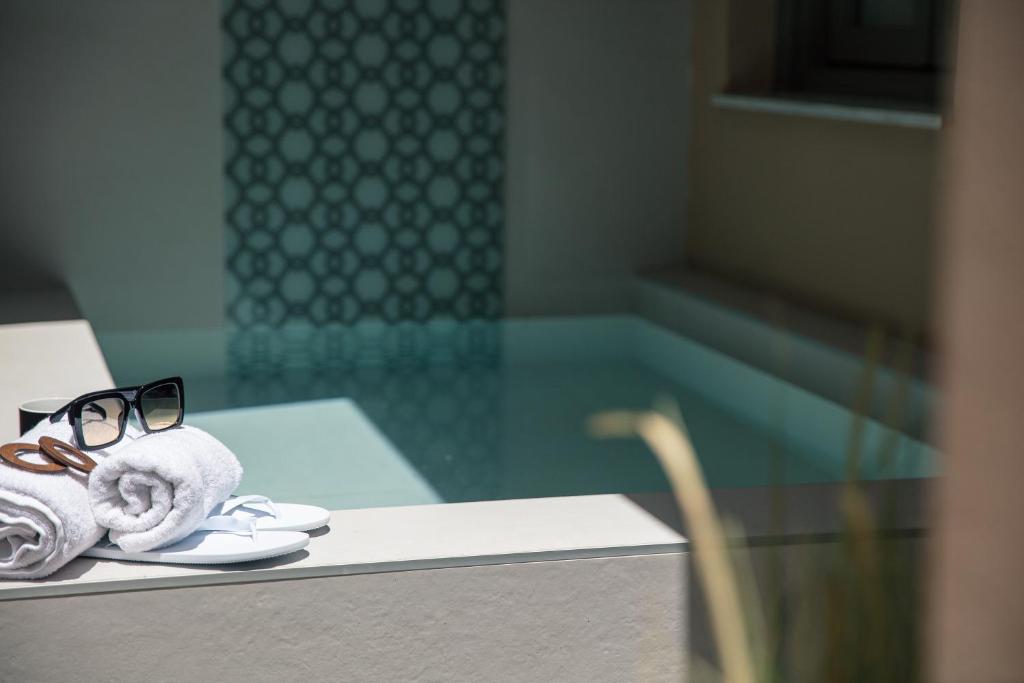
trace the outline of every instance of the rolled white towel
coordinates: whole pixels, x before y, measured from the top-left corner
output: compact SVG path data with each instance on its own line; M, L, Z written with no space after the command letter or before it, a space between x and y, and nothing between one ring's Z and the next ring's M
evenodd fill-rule
M0 579L35 579L47 576L102 539L106 530L97 524L91 512L85 474L74 469L53 473L41 473L28 471L0 462ZM75 445L70 424L66 421L53 424L45 420L17 440L36 444L41 436L49 436ZM90 457L100 463L111 454L125 448L142 433L129 425L122 441L105 450L86 452ZM36 456L26 455L29 460Z
M195 531L214 507L228 498L241 482L242 467L232 452L208 433L190 426L183 426L166 431L147 435L99 463L89 478L88 491L94 517L99 525L110 528L109 539L126 552L143 552L177 542Z

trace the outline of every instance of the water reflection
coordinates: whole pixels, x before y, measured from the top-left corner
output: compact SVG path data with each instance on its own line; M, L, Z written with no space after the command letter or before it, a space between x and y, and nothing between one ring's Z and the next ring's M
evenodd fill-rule
M637 440L594 440L583 429L588 416L609 409L647 409L658 396L671 396L681 407L710 485L727 487L840 480L850 417L844 410L690 341L632 317L595 317L494 322L409 324L231 332L220 337L219 351L225 358L222 371L189 373L187 367L174 369L186 376L188 412L349 397L440 496L447 501L666 490L666 482L652 454ZM112 362L115 377L143 381L159 374L155 362L188 364L182 359L195 358L207 363L217 344L196 343L193 348L174 348L180 334L164 339L118 340L119 349L134 349L134 360L125 353L107 356L130 364L131 372L120 373ZM914 453L898 476L922 476ZM874 427L867 436L870 451L885 433ZM904 439L905 448L920 452L921 444Z
M501 473L493 461L500 450L501 412L500 370L501 360L500 328L495 323L483 322L464 324L401 324L277 331L236 331L230 335L226 404L231 406L260 405L349 396L445 500L479 500L501 497Z

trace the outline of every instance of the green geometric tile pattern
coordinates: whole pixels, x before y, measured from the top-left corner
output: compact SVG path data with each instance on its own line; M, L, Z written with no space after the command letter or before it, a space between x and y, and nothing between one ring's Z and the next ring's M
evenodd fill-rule
M297 323L314 326L362 321L424 321L437 318L494 319L502 314L502 257L504 149L505 15L503 0L226 0L222 15L224 59L228 317L239 329L273 329Z

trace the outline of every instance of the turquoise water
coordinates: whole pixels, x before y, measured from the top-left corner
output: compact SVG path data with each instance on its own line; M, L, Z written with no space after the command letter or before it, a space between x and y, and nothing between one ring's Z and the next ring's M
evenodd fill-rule
M133 382L171 372L174 352L198 368L183 368L189 409L186 421L212 432L236 451L246 470L242 491L339 508L547 496L664 491L668 485L651 452L637 439L597 440L584 428L588 417L607 409L646 409L658 398L672 398L684 415L707 481L715 488L836 481L842 479L852 416L842 408L642 320L626 317L506 321L475 327L410 328L404 336L363 331L359 340L346 331L260 338L209 337L197 346L161 337L100 339L118 382ZM924 476L931 472L933 453L921 444L874 424L866 425L863 477ZM223 371L211 370L210 353L224 352ZM878 463L880 452L891 453L895 464L883 470Z

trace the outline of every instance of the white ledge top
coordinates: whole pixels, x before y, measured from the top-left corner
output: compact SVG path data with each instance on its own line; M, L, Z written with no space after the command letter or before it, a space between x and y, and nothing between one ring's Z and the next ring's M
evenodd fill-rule
M18 406L25 401L38 398L72 398L83 393L114 385L91 326L85 320L66 320L31 323L0 324L0 424L0 444L16 440L19 435L18 424Z
M825 119L935 130L941 129L942 117L939 113L889 106L874 106L804 99L779 95L751 95L731 93L721 93L712 96L711 100L714 105L721 108L748 111L792 115Z
M688 546L686 540L622 495L599 495L333 511L328 532L314 536L306 550L270 560L233 565L203 566L164 565L78 558L47 579L31 581L0 581L0 601L5 600L168 588L468 566L681 552Z

